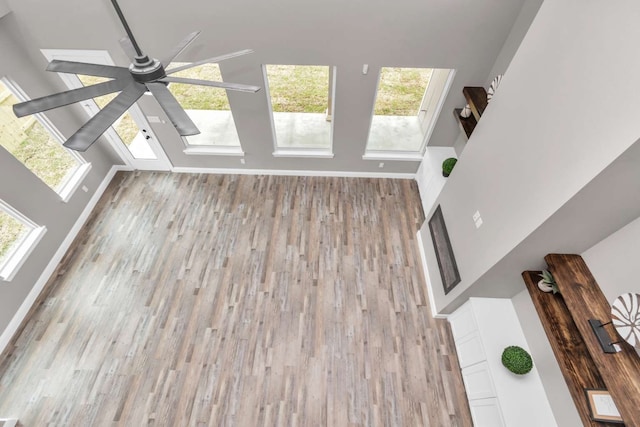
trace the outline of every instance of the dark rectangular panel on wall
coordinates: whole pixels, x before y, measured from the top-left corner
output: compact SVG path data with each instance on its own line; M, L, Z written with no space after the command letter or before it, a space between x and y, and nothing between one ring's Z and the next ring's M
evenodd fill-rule
M441 206L438 206L429 221L429 227L437 259L439 269L445 293L449 293L461 280L451 245L442 213Z

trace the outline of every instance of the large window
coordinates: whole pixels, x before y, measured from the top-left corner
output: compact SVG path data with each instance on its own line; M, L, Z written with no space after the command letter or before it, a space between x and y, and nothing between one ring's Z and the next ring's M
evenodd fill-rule
M265 70L270 98L275 135L275 150L274 155L311 156L332 156L332 123L330 122L333 84L331 84L334 72L327 66L273 65L266 65Z
M380 73L378 87L365 157L380 158L395 158L420 159L422 153L440 109L441 103L450 79L451 70L446 70L422 68L401 68L383 67Z
M12 106L26 98L22 91L14 84L5 79L0 79L0 144L52 189L57 192L66 200L77 186L84 175L88 170L88 166L80 156L64 148L61 143L62 137L42 115L34 115L21 118L17 118L13 113Z
M39 227L0 199L0 280L7 281L12 280L15 274L44 234L46 230L44 227Z
M187 148L185 152L189 154L242 154L241 145L225 89L205 86L175 83L170 83L169 89L202 133L184 138ZM218 64L205 64L175 73L171 76L212 81L223 81ZM187 64L173 62L167 69L178 67Z

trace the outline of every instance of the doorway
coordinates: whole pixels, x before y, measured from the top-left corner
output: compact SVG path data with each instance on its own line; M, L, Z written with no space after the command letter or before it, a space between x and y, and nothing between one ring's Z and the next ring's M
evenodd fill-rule
M156 138L146 118L136 103L124 114L105 132L104 136L126 164L135 170L155 170L170 171L172 166L162 147ZM115 65L107 51L64 50L42 49L44 56L50 61L54 59L107 65ZM60 73L59 75L65 84L71 89L78 88L108 80L100 77ZM93 116L117 94L110 94L98 98L86 100L80 103L89 117Z

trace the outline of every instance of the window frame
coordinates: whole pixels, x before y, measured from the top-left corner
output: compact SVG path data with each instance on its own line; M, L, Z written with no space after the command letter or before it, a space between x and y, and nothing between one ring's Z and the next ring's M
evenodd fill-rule
M191 144L186 136L181 136L184 146L183 153L187 155L207 155L230 156L244 157L245 153L242 146L242 141L240 141L239 133L234 118L233 122L238 138L238 145L223 145L209 144L205 145L201 144ZM217 65L220 76L220 80L224 83L224 79L222 76L222 70L219 63L212 63L210 64L201 64L204 65ZM227 90L223 89L229 105L229 114L231 114L233 119L233 113ZM193 62L185 62L177 61L169 64L167 67L171 71L171 65L178 63L178 66L189 64ZM228 111L226 110L203 110L206 111ZM168 88L170 89L173 83L169 83ZM185 111L188 115L188 110L183 107ZM176 98L179 103L181 102Z
M419 149L415 151L411 150L380 150L368 148L375 114L375 110L382 73L382 69L387 67L380 67L375 88L375 92L374 101L372 107L365 149L362 159L364 160L417 161L422 161L427 146L447 98L455 77L457 70L451 69L433 68L433 73L448 73L447 74L440 88L436 88L432 84L434 77L433 75L423 95L421 106L428 97L433 100L429 102L432 108L428 109L424 120L428 123L426 129L423 133L422 143ZM426 67L405 67L408 68L428 68ZM419 121L420 110L416 116ZM440 94L433 93L440 89Z
M13 244L5 256L4 260L0 265L0 281L11 282L14 277L45 234L47 230L45 226L39 226L23 214L1 199L0 200L0 210L29 228L29 232Z
M56 192L64 203L67 203L79 188L92 167L91 163L86 161L77 151L67 149L63 144L66 139L62 134L43 113L37 113L32 115L40 124L61 146L77 163L75 170L67 175L57 188L52 190ZM21 87L17 84L15 80L7 76L0 76L0 82L5 85L10 92L22 103L31 99ZM33 174L40 179L31 169L24 165Z
M264 85L267 95L268 109L274 149L272 153L272 157L291 157L314 158L334 158L333 145L334 134L335 96L337 66L333 65L285 64L262 64L262 68ZM274 113L271 100L271 94L267 70L267 65L313 66L320 66L327 67L329 71L328 82L327 106L326 115L331 127L329 141L329 146L325 148L307 147L279 147L276 131Z

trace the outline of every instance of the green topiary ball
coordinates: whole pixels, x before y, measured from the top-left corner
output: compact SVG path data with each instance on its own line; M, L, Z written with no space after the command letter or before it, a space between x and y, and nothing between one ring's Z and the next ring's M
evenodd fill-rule
M528 352L519 346L510 346L505 348L502 354L502 363L507 369L516 374L521 375L530 372L533 366L532 359Z
M457 161L457 159L455 158L448 158L443 161L442 168L444 178L449 176Z

